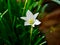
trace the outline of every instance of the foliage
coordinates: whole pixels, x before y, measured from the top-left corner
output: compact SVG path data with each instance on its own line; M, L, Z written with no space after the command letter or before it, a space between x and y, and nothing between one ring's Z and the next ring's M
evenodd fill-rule
M42 4L43 0L37 0L39 1L33 0L0 0L0 45L30 45L31 42L31 45L39 45L40 43L44 42L43 38L44 40L44 34L42 34L38 31L38 27L36 26L33 31L32 35L32 39L30 43L30 26L26 26L25 28L24 24L24 20L21 20L20 17L25 16L26 16L26 12L27 10L31 10L33 13L40 12L41 12L42 7L41 6L41 2ZM41 45L42 45L43 44L41 44Z

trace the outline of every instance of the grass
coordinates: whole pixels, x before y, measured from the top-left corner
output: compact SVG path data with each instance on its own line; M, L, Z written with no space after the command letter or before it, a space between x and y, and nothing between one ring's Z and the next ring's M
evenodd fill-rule
M29 10L33 12L34 13L41 12L42 11L41 8L42 10L41 3L44 1L42 0L37 0L39 1L33 0L0 0L0 45L38 45L44 41L45 40L41 41L43 40L41 39L45 39L41 37L44 36L44 35L39 33L39 30L37 25L33 30L32 35L32 39L30 44L30 35L29 30L30 32L30 26L26 26L25 28L24 24L24 21L19 18L22 16L26 16L26 11ZM38 35L40 34L41 36Z

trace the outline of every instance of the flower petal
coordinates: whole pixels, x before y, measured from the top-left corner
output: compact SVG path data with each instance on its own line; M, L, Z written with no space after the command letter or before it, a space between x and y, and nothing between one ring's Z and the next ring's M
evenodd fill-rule
M26 23L25 21L24 26L26 26L30 25L27 21Z
M32 27L35 27L35 24L32 24Z
M36 19L34 24L37 25L39 25L41 22L40 21Z
M59 4L60 4L60 0L51 0L53 1Z
M29 19L34 18L34 17L31 11L29 9L26 14L28 20Z
M28 19L25 17L20 17L21 19L26 20Z
M35 13L37 14L34 14L34 18L36 18L37 17L39 13Z

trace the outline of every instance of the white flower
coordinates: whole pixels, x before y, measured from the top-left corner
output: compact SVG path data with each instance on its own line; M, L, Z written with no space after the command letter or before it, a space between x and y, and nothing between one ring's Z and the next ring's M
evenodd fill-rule
M26 26L30 25L34 27L35 25L39 25L41 22L35 18L37 17L39 13L37 13L33 15L31 11L30 13L29 9L26 14L26 17L21 17L21 19L25 20L24 26Z
M59 4L60 6L60 0L51 0Z

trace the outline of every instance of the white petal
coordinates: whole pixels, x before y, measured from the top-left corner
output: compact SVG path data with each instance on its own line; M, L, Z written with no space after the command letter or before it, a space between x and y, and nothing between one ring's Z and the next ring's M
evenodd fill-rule
M27 19L34 18L32 13L29 9L26 14L27 18Z
M35 13L37 14L34 14L34 18L36 19L36 17L37 17L39 13Z
M21 19L26 20L28 19L25 17L20 17Z
M34 24L37 25L39 25L41 22L40 21L36 19Z
M27 21L26 23L25 21L24 26L26 26L30 25Z
M51 0L53 1L59 4L60 4L60 0Z

